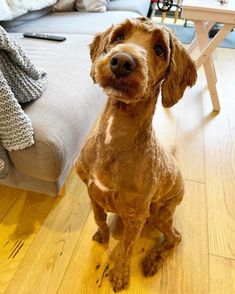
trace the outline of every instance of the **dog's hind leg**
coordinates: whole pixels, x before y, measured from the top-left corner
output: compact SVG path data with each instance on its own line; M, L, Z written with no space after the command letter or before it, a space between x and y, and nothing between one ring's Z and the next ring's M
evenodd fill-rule
M153 276L158 270L162 265L165 260L169 255L174 247L180 242L181 238L180 234L173 226L173 216L176 207L182 199L183 192L179 192L175 197L165 202L164 205L160 207L156 214L156 226L160 232L164 235L164 239L160 246L155 246L147 255L144 259L142 264L144 276Z

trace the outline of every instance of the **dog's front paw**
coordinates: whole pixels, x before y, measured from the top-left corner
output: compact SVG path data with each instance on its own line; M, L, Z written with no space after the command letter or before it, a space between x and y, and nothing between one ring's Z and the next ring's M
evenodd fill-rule
M127 288L129 283L130 275L130 270L129 266L122 264L123 265L119 264L115 266L114 267L109 273L109 278L113 288L114 292L118 292L123 290Z
M164 259L159 255L155 255L154 257L151 253L144 258L144 259L142 263L142 267L144 275L144 276L149 277L154 276L162 265L163 265Z
M107 232L104 232L98 229L98 230L94 235L92 239L97 242L103 244L108 242L109 240L109 234L108 230Z

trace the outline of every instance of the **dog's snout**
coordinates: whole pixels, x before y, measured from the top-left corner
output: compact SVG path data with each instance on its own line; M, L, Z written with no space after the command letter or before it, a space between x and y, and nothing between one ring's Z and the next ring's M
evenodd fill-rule
M134 58L129 54L125 53L117 53L113 55L110 61L110 67L111 71L115 74L116 77L121 77L129 75L134 69L135 69L136 65Z

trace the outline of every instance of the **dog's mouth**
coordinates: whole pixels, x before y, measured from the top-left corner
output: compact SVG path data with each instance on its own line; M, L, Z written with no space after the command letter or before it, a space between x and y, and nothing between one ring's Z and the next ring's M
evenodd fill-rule
M97 81L104 90L107 95L112 98L117 99L124 102L129 102L139 100L144 94L146 90L146 83L147 85L146 78L137 68L134 73L133 71L130 75L122 77L116 77L112 72L108 70L106 71L98 72L97 77Z
M106 94L112 98L117 99L121 101L129 103L133 101L140 100L144 93L146 88L144 81L141 82L140 78L138 77L138 73L134 73L130 76L119 78L115 77L114 75L108 76L104 79L106 80L101 82L98 81L100 85L104 90Z
M127 94L133 91L133 90L136 85L135 78L128 77L118 78L114 76L111 76L111 77L107 79L107 85L103 88L107 88L109 87L116 91L119 91Z

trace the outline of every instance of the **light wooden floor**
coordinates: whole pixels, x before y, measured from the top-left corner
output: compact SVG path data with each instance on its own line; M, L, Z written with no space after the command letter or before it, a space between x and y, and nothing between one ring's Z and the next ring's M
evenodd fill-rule
M219 92L222 109L219 115L211 112L211 104L205 82L204 73L200 71L198 83L195 87L186 93L184 99L172 109L166 110L159 105L154 120L158 136L164 145L173 152L181 166L186 182L186 194L182 204L177 211L175 219L176 226L184 236L181 243L159 273L154 278L144 278L141 273L140 262L146 251L152 246L156 234L146 227L135 250L132 267L131 282L129 290L122 293L145 294L159 293L174 294L235 294L235 50L217 49L215 57L219 83ZM86 190L72 171L67 183L67 191L65 196L54 199L44 195L0 187L0 293L15 294L15 293L30 294L45 293L78 294L113 293L106 276L108 260L120 234L120 226L118 220L112 215L109 220L112 230L112 235L109 248L97 244L90 239L96 230Z

